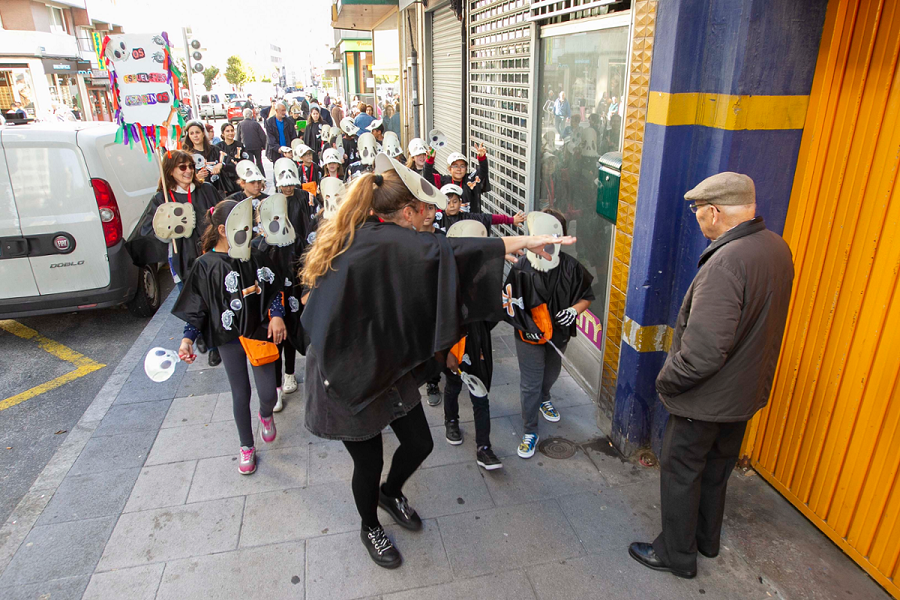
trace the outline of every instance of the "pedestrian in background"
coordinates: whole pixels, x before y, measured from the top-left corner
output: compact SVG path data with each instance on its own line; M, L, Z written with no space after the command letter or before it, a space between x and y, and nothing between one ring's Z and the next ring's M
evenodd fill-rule
M361 102L357 105L358 113L354 119L354 125L361 130L365 131L374 119L374 117L367 113L367 105Z
M297 138L296 124L292 118L288 116L286 107L282 102L278 102L274 108L274 115L270 116L266 121L265 131L267 136L266 155L270 162L274 163L281 157L280 152L280 147L285 147L290 148L293 140Z
M628 551L635 560L652 569L671 572L682 578L693 578L697 572L697 552L709 558L718 556L727 484L739 455L748 419L767 404L782 343L794 274L791 252L785 240L768 229L756 212L755 183L746 175L726 171L705 179L685 196L704 236L713 242L700 254L699 270L687 292L678 315L669 354L656 380L656 390L669 413L660 458L662 531L653 543L633 542Z
M254 119L253 110L246 107L243 111L243 120L238 123L236 130L236 143L243 148L262 173L265 173L262 162L262 152L266 145L266 134L261 125Z
M563 137L566 124L571 115L571 108L564 91L560 91L559 95L554 104L553 109L553 113L555 117L555 124L557 132Z

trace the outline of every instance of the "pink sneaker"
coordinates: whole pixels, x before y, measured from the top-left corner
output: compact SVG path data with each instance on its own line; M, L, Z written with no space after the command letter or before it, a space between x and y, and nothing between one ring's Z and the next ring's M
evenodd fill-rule
M239 472L243 475L248 475L254 473L256 469L255 447L247 447L243 446L240 450L239 467Z
M267 419L262 417L260 413L259 418L262 426L261 433L264 442L269 443L273 442L276 438L276 428L273 416Z

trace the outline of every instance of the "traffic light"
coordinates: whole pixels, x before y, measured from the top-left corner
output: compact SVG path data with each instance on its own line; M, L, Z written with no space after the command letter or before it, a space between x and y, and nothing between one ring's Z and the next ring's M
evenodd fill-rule
M199 62L203 56L201 52L202 45L200 41L196 39L191 39L188 46L193 50L190 54L190 58L193 59L194 65L193 63L192 70L196 73L202 73L204 69L203 65Z

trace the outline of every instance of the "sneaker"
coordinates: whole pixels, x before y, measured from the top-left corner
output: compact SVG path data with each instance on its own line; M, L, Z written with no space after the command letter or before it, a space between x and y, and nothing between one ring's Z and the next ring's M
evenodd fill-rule
M402 558L399 552L393 545L381 526L370 528L362 526L360 534L360 538L368 551L373 562L382 568L393 569L399 567L402 562Z
M552 422L558 422L560 419L560 415L549 400L548 400L541 403L540 407L540 411L543 416L547 421Z
M294 374L286 374L284 378L283 387L283 392L288 394L296 391L298 387L298 383Z
M256 469L256 463L255 448L243 446L240 448L239 463L239 472L243 475L248 475L254 473Z
M273 408L273 412L281 412L283 409L283 404L282 389L277 389L277 399L275 407Z
M217 348L214 348L208 351L208 365L211 367L215 367L219 365L222 361L221 357Z
M502 468L502 463L493 452L488 445L477 450L476 459L477 464L486 470L493 470Z
M438 384L429 383L426 388L427 396L427 402L429 406L436 406L440 405L442 401L442 397L440 389Z
M272 443L276 438L276 428L274 418L274 416L267 418L269 419L263 418L260 413L259 418L261 425L261 435L265 443Z
M454 419L445 421L445 436L448 443L452 445L461 445L463 441L462 435L459 426L458 420Z
M518 447L517 452L520 457L525 458L529 458L534 455L535 450L539 437L537 434L525 434L522 441Z

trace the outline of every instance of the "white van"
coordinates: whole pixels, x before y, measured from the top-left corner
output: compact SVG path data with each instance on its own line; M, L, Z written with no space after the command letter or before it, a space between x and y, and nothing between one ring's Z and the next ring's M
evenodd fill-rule
M210 119L225 118L227 115L227 108L228 102L224 94L215 93L203 93L199 95L199 114L202 119Z
M57 123L0 127L0 300L0 319L100 308L126 303L137 316L151 316L161 304L157 265L136 268L124 245L156 190L159 179L159 165L155 157L151 162L141 150L115 142L117 126L109 122Z

